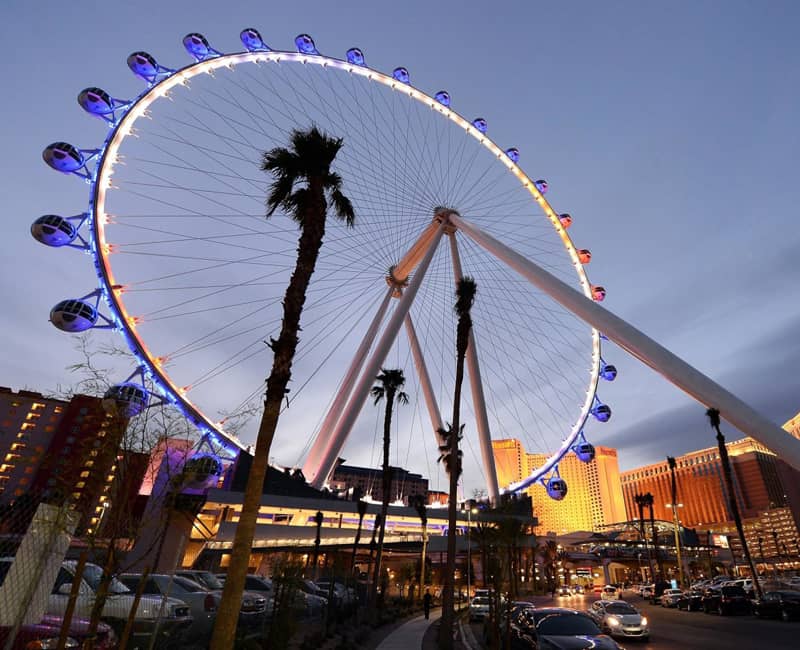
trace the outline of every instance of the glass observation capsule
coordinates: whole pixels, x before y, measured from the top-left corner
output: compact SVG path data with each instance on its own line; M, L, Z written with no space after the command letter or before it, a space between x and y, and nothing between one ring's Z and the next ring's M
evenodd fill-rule
M569 229L573 222L571 215L567 213L563 213L559 215L559 220L561 224L564 229Z
M215 456L208 454L194 455L186 461L182 469L182 472L189 485L205 485L208 481L221 475L223 467L221 461Z
M592 256L591 252L587 249L581 249L577 251L579 260L581 264L588 264L591 260Z
M596 452L595 447L591 443L583 441L577 444L573 450L578 459L584 463L588 463L595 459Z
M610 420L611 414L611 408L607 405L602 403L598 403L591 411L592 415L600 422L606 422Z
M315 46L313 39L307 34L300 34L295 39L295 43L299 53L313 55L319 54Z
M534 183L537 188L542 195L546 194L548 190L548 185L547 181L543 179L539 179Z
M606 291L604 287L597 285L593 285L591 289L592 296L593 300L597 302L601 302L605 299L606 295Z
M60 247L72 243L75 239L77 235L77 229L73 223L63 217L56 215L44 215L35 220L31 226L31 234L39 242L52 247Z
M259 32L253 28L245 28L240 34L240 39L242 43L247 50L252 52L263 51L269 51L270 49L264 42Z
M451 102L449 93L445 91L440 91L435 94L434 98L437 102L446 107L449 107Z
M407 69L403 67L398 67L393 70L392 75L394 79L402 83L406 84L410 84L410 77L409 73Z
M104 116L113 113L114 109L114 102L110 95L102 89L95 87L91 87L83 90L79 93L77 100L80 106L88 113L98 116Z
M509 159L510 159L515 163L519 162L520 153L518 149L513 147L506 150L505 152Z
M607 381L613 381L617 376L618 371L614 365L601 362L600 373L600 377Z
M131 53L127 60L127 65L135 75L148 82L151 82L158 75L160 68L154 57L148 53L143 51Z
M147 408L149 401L149 393L142 385L132 382L126 382L110 387L106 392L103 398L102 405L107 412L122 416L127 418L131 418L143 412Z
M98 315L97 311L94 306L80 299L68 299L60 302L53 307L50 313L50 320L54 326L63 331L71 333L82 332L87 330L93 327L97 321Z
M487 121L483 118L480 117L473 120L472 124L479 132L483 133L487 133Z
M358 48L352 48L347 51L346 55L347 61L351 64L361 66L365 66L365 59L362 51Z
M187 52L193 57L199 61L206 59L217 54L215 50L210 46L208 41L201 33L189 33L183 39L183 44Z
M49 145L45 148L42 155L44 162L57 171L65 173L70 173L75 172L83 168L86 162L82 152L71 144L63 142L57 142Z
M549 497L558 501L563 500L567 494L568 490L567 484L565 480L559 477L551 477L546 484L546 490Z

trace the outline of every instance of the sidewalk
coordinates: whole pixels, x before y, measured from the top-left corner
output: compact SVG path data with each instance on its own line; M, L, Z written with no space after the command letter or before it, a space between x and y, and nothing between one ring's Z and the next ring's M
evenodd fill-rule
M431 609L430 615L430 619L426 620L423 615L414 618L399 627L385 638L378 646L377 650L421 650L424 635L430 624L439 619L441 615L441 608Z

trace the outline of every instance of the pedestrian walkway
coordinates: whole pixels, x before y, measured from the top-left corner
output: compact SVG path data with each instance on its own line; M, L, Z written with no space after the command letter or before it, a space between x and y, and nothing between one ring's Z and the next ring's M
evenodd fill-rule
M390 634L378 645L377 650L420 650L422 646L423 638L428 627L441 616L441 608L431 609L429 621L425 619L424 614L410 620L399 627Z

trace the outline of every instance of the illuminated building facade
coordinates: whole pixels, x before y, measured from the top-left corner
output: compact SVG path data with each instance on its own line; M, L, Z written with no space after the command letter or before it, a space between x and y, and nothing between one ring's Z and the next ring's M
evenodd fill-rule
M539 523L536 532L542 536L549 533L562 534L579 530L588 531L597 530L602 526L621 521L626 518L616 449L605 447L596 447L596 458L587 464L572 454L566 455L559 463L560 476L567 482L568 490L566 497L558 502L548 496L544 486L538 483L528 488L526 492L532 498L534 511ZM492 442L499 483L504 485L524 479L536 468L542 465L549 456L542 454L528 454L519 439L505 439Z
M81 515L76 532L80 534L93 532L107 512L112 484L120 472L120 460L125 457L119 449L128 420L108 414L102 407L101 399L84 395L75 395L69 401L47 398L38 393L27 391L14 392L6 388L0 388L0 420L2 431L0 452L4 460L0 468L0 505L10 508L8 517L16 517L15 527L24 530L40 500L56 503L68 502L72 508Z
M784 429L796 438L800 439L800 412L798 414L786 422L783 426Z
M716 527L732 520L721 462L717 447L712 447L676 457L677 500L684 505L679 510L680 521L685 527L696 528ZM789 468L764 446L749 438L726 444L731 461L736 495L743 519L756 518L762 511L787 505L781 474L786 470L800 475ZM656 519L672 520L672 511L665 505L672 502L670 470L666 461L623 472L621 476L625 505L629 519L638 519L638 509L634 500L636 494L651 493L654 497L654 515Z

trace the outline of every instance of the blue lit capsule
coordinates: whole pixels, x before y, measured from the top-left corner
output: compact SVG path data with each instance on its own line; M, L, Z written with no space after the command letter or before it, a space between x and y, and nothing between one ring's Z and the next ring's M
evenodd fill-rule
M505 153L508 157L510 159L515 163L519 162L520 153L518 149L514 147L507 149Z
M595 459L596 452L595 447L590 443L584 441L577 444L573 449L574 453L581 462L588 463Z
M434 97L436 101L446 107L449 107L451 102L449 94L445 91L438 91Z
M472 124L478 131L482 133L486 133L487 129L487 121L483 118L480 117L473 120Z
M568 490L567 484L565 480L559 477L551 477L546 484L546 490L549 497L558 501L563 500L567 494Z
M318 55L319 53L316 48L313 39L307 34L300 34L295 39L295 44L299 53L313 55Z
M535 185L541 194L546 194L548 190L548 184L546 180L540 179L534 182Z
M113 112L114 108L114 104L113 100L109 94L100 88L93 87L82 90L79 94L77 100L80 106L90 114L102 116Z
M218 457L210 454L201 454L193 456L186 461L182 469L182 473L187 481L188 486L193 487L204 487L211 480L215 479L221 475L223 470L222 464Z
M409 73L407 69L403 67L398 67L393 70L392 75L394 79L402 83L406 84L410 84L410 78Z
M609 381L613 381L617 376L618 372L615 366L613 365L602 362L600 369L600 375L604 380Z
M264 51L270 51L270 49L264 42L259 32L253 28L245 28L240 34L240 39L246 49L251 52Z
M209 44L207 40L202 34L196 33L189 33L183 39L183 44L187 52L198 61L201 61L218 54Z
M96 324L98 316L97 310L90 304L82 300L76 299L68 299L60 302L53 307L50 313L50 321L54 326L63 331L71 333L83 332L91 328Z
M56 215L44 215L35 220L31 226L31 234L38 241L46 245L54 247L60 247L72 243L75 239L77 235L77 229L73 223L63 217Z
M365 59L362 51L358 48L352 48L347 50L346 57L347 61L351 64L361 66L365 66Z
M159 67L154 57L147 52L139 51L131 54L127 59L127 65L135 75L148 82L152 82L159 73Z
M126 382L112 386L106 391L102 401L102 405L106 412L128 418L134 417L142 412L147 408L149 401L149 393L142 385L132 382Z
M606 422L610 420L611 414L611 408L607 405L602 403L598 403L591 411L592 415L600 422Z
M57 142L49 145L44 149L42 156L45 163L55 170L65 173L71 173L79 170L84 167L86 161L81 151L69 143L61 142Z

